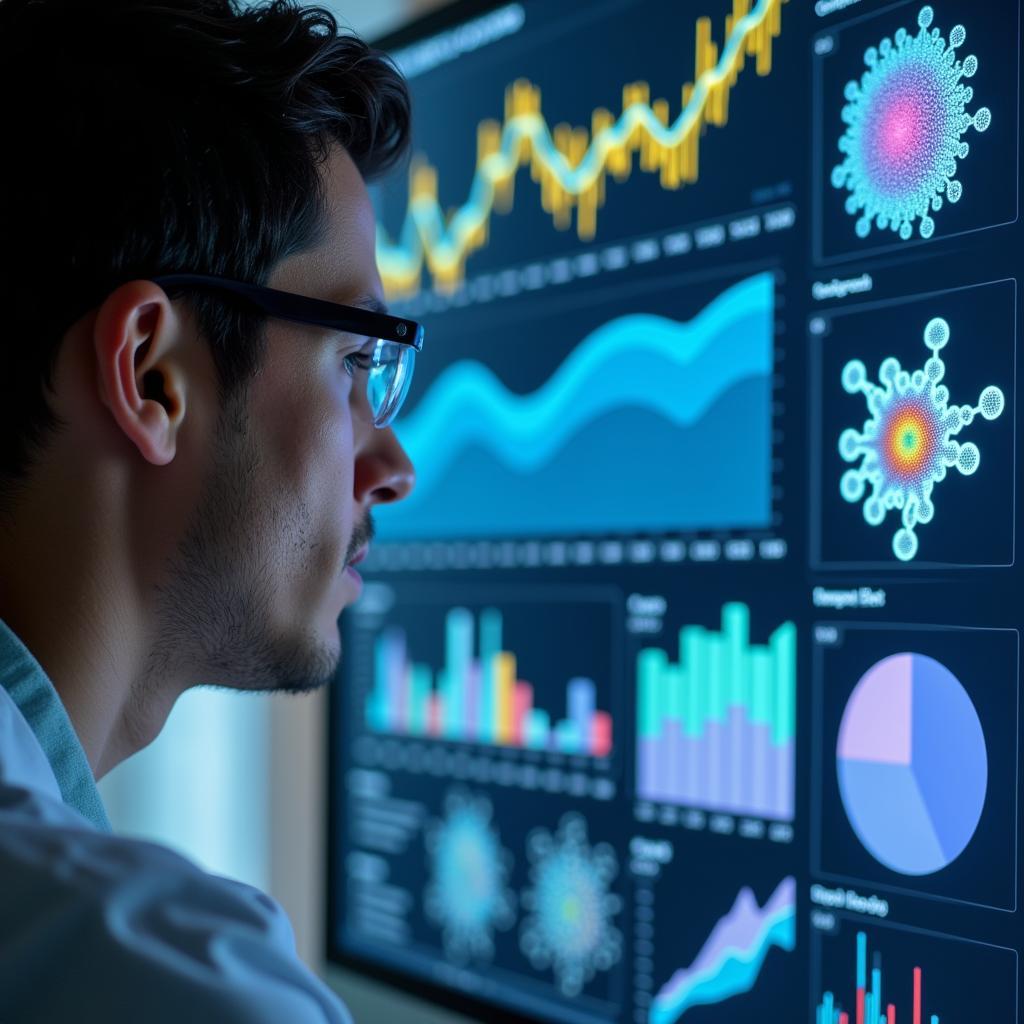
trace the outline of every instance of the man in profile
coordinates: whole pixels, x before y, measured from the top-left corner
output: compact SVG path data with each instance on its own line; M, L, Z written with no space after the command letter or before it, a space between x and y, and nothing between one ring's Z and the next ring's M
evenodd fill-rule
M385 313L375 258L375 221L364 182L396 163L407 143L410 107L404 82L389 61L339 30L328 11L280 0L245 9L235 0L0 0L0 91L5 142L0 201L2 343L0 352L0 744L0 1021L344 1022L349 1015L296 956L290 925L278 904L253 888L209 874L163 847L112 836L95 781L156 738L179 695L198 683L258 691L312 691L333 679L341 656L337 618L361 588L355 569L373 535L371 508L406 496L414 471L389 426L406 392L422 331Z

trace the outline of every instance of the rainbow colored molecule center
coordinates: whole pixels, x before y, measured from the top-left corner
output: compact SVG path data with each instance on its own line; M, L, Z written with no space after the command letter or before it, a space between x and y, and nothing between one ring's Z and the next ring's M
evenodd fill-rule
M931 522L935 513L932 495L935 485L945 479L948 468L955 467L965 476L975 473L980 463L980 451L973 442L961 443L953 439L979 415L990 421L1001 415L1006 402L1002 391L994 386L985 387L976 406L949 404L949 389L942 382L946 367L939 355L950 339L949 324L939 316L929 321L924 330L924 343L932 354L923 367L912 374L902 369L898 360L891 357L882 362L879 373L880 386L868 381L865 363L855 359L847 363L842 372L842 385L849 394L863 393L870 415L860 431L849 427L839 436L839 454L847 462L860 464L842 473L839 492L848 503L863 502L863 514L867 524L879 527L890 510L900 510L902 524L893 537L893 552L900 561L911 561L918 552L917 526ZM864 498L869 484L872 492Z
M979 63L974 55L958 60L955 51L967 38L962 24L951 29L948 45L936 28L929 31L935 13L930 6L923 6L918 14L918 34L910 35L904 28L864 52L866 69L859 82L851 79L845 86L842 119L847 126L837 145L845 159L831 171L832 186L849 191L845 203L846 212L856 217L855 232L865 239L873 225L880 229L890 228L905 240L912 236L914 220L919 220L919 234L930 239L936 227L931 214L942 209L944 199L954 204L962 197L962 184L956 179L957 163L969 154L969 144L960 139L970 127L983 133L991 122L991 110L982 106L972 115L965 110L973 98L973 89L960 81L975 75Z
M920 475L935 458L938 441L942 428L935 408L917 396L907 396L893 401L892 407L880 423L880 435L882 442L879 448L888 476L912 481Z

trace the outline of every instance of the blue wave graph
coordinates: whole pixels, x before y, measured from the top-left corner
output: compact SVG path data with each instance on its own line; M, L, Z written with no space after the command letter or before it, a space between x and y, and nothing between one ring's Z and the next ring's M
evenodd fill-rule
M790 876L781 881L762 909L752 890L745 886L740 890L732 907L717 923L694 961L689 967L678 970L655 997L648 1017L649 1024L674 1024L693 1007L718 1004L751 991L756 984L769 951L775 946L786 952L792 952L796 944L796 886L794 877Z
M396 431L417 470L417 487L403 503L378 510L381 539L414 539L767 527L771 517L771 376L773 360L774 278L766 271L731 285L687 323L649 314L629 314L604 323L583 339L542 387L527 395L512 394L486 366L467 359L447 368Z

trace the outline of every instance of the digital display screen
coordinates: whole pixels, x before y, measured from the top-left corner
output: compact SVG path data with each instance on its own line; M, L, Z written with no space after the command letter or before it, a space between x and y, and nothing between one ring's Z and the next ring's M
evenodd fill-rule
M411 163L371 190L378 216L378 263L392 309L425 324L426 342L396 433L417 468L417 486L405 501L373 510L378 529L360 601L341 616L344 657L331 708L329 956L485 1020L649 1024L786 1021L816 1024L950 1024L1020 1020L1019 687L1024 578L1017 564L1018 332L1024 237L1020 224L1020 2L829 0L607 0L567 3L460 4L385 41L414 95Z

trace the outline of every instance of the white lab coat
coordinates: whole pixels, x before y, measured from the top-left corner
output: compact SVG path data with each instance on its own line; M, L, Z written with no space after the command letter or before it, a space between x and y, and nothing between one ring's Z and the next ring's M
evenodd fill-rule
M349 1015L333 993L297 957L291 925L279 904L251 886L210 874L163 846L112 835L88 763L53 685L17 635L0 619L0 1020L6 1024L143 1021L147 1024L351 1024Z

